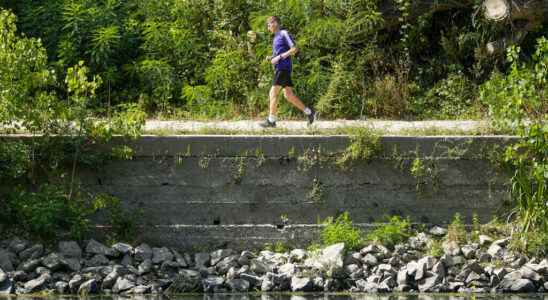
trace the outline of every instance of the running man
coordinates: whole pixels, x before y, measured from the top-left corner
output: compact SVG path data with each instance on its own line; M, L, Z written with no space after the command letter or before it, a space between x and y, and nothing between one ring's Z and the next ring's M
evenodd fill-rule
M284 97L293 105L303 112L308 118L308 125L312 124L315 120L316 114L314 109L305 106L301 100L294 94L292 89L293 85L291 78L292 65L291 56L295 55L298 51L292 38L286 30L281 29L279 16L270 16L267 22L268 30L272 33L274 33L272 55L267 58L275 68L275 72L272 86L269 93L269 117L263 122L259 124L263 127L276 127L277 99L280 90L283 90Z

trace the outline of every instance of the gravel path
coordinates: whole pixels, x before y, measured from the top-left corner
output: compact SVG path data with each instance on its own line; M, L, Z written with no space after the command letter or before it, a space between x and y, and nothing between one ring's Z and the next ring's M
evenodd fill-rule
M404 132L440 131L459 132L476 132L482 129L488 128L488 121L395 121L373 120L362 121L348 120L335 120L333 121L317 121L310 129L305 121L279 121L275 130L279 131L298 132L306 133L310 130L324 130L328 131L348 128L365 127L381 131L386 134L396 134ZM232 121L168 121L148 120L145 127L146 132L164 131L169 132L199 132L220 130L218 131L232 131L244 133L248 132L267 131L270 129L264 129L259 126L259 121L252 120Z

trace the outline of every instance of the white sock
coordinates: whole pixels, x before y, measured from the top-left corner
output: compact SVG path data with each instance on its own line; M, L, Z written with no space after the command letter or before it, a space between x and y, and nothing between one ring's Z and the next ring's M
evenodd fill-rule
M312 112L310 108L306 107L305 108L303 112L306 114L304 115L310 115Z
M272 123L275 123L276 121L276 116L270 114L268 117L268 121Z

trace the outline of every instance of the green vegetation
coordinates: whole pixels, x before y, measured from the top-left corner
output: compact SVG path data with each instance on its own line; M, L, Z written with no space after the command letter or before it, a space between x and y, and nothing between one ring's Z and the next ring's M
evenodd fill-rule
M440 258L444 253L442 245L442 242L436 239L431 239L433 240L430 240L427 246L427 251L426 249L427 255L429 255L438 258Z
M409 219L405 219L401 217L397 216L393 216L386 219L386 223L381 223L379 227L375 228L374 230L367 234L368 235L364 238L368 241L379 243L388 247L394 247L396 244L405 242L411 235L411 224Z
M507 75L499 74L493 74L489 80L481 88L482 97L487 104L495 126L502 128L512 128L521 139L518 143L507 147L504 153L504 163L511 173L511 195L515 206L511 213L514 228L512 237L522 250L547 253L548 207L546 200L548 196L548 49L548 41L545 37L537 40L537 46L531 62L523 63L518 59L522 52L519 47L512 47L508 50L507 59L510 64L510 71Z
M453 218L452 222L448 225L446 239L447 241L456 242L460 244L466 243L467 239L467 232L464 225L460 214L456 213Z
M113 204L96 195L90 195L81 188L78 177L80 168L100 168L107 159L114 158L131 159L132 150L125 146L116 147L111 153L104 153L93 150L95 144L109 141L115 135L121 135L121 139L138 138L146 116L136 105L130 103L113 106L108 119L96 119L95 104L97 100L97 91L104 81L97 75L90 75L91 71L82 61L76 61L61 72L55 71L49 63L47 55L40 39L20 36L16 33L15 16L2 8L0 12L0 85L2 89L0 96L0 125L23 126L29 133L41 135L27 141L0 141L0 177L3 182L11 182L15 188L0 195L0 221L7 229L22 230L25 234L45 240L64 238L83 239L88 229L91 216L100 210L114 208ZM119 210L108 222L118 221L123 212ZM56 74L61 74L61 81Z
M321 233L321 240L323 245L330 245L338 243L345 243L346 249L351 250L355 250L363 245L362 231L356 228L353 224L348 212L344 212L344 213L337 217L338 218L329 217L323 222L324 226Z
M392 1L393 13L383 14L379 0L273 1L144 0L137 1L43 0L3 1L0 7L3 11L2 23L16 25L26 38L10 49L12 64L2 59L3 74L13 74L13 94L22 99L21 104L29 108L37 103L28 113L47 107L53 112L58 108L51 93L69 94L69 88L63 85L63 80L69 68L84 61L92 77L99 78L94 100L86 107L98 115L109 117L119 104L135 104L150 115L169 118L188 118L199 119L252 117L266 113L266 101L273 68L264 58L270 54L271 36L266 30L265 19L272 14L280 16L283 24L294 36L300 51L295 58L295 88L307 104L317 107L324 118L352 118L365 116L379 118L438 118L455 119L481 116L486 110L481 98L480 88L493 72L504 72L508 68L500 54L490 54L485 50L487 43L498 39L509 30L498 28L478 14L474 5L456 5L452 8L426 10L419 15L412 1ZM534 56L534 39L546 34L546 24L541 24L520 43L523 49L522 59L526 61ZM279 113L285 117L300 116L299 112L283 101ZM12 39L17 36L14 31L1 39ZM5 13L5 9L12 11L15 15ZM46 85L53 89L40 89Z
M336 160L337 165L343 168L347 168L350 164L355 162L360 161L368 162L382 151L382 146L380 142L380 137L372 131L366 128L358 128L355 133L350 136L350 143L340 158Z

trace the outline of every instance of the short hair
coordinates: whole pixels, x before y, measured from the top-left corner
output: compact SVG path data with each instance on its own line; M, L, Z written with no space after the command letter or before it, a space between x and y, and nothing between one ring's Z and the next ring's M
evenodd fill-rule
M279 17L277 16L271 16L267 19L268 21L269 22L274 21L278 24L281 24L281 21Z

